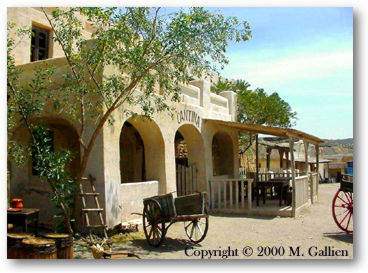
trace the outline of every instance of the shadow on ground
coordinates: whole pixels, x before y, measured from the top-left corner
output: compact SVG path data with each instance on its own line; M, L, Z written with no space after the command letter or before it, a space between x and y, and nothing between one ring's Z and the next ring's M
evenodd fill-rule
M345 232L337 232L335 233L324 233L324 236L335 240L344 242L353 244L353 234L349 234Z
M243 218L255 219L268 220L272 220L278 217L276 216L267 216L249 215L239 214L221 213L211 213L210 216L211 216L210 220L213 217L219 217L236 218Z
M195 244L189 241L189 240L166 237L163 242L159 247L153 247L149 245L145 239L139 239L133 240L129 243L133 246L140 249L151 252L163 253L164 252L175 252L184 251L187 247L192 246L200 246L200 244Z

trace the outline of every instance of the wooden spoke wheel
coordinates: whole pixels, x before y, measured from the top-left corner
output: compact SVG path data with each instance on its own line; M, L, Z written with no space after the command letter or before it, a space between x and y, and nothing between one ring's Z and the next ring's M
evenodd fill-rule
M348 233L353 233L353 193L351 192L347 192L339 190L338 190L333 199L332 206L332 212L334 220L338 227L342 230Z
M190 221L185 221L184 223L184 227L186 234L190 240L194 243L198 243L202 241L206 236L208 229L209 225L209 221L208 217L203 217L205 218L200 218L194 219Z
M161 217L161 211L160 206L157 201L152 200L148 200L144 205L143 216L143 227L146 239L148 243L152 246L157 247L161 244L165 237L166 232L165 227L165 223Z

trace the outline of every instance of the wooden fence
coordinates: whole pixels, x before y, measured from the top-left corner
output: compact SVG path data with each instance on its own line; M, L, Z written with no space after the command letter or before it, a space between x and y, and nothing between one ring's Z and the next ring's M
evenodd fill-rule
M295 195L295 205L293 205L293 209L296 210L303 206L309 202L309 189L308 191L309 183L309 178L307 175L303 175L295 178L295 189L293 192Z
M310 187L309 185L310 191L310 197L312 205L317 199L318 197L318 182L319 178L317 173L310 173Z
M209 180L209 204L212 212L227 212L234 213L250 212L252 209L252 185L254 180L251 178L230 179L222 178L213 179ZM292 211L295 212L305 205L309 204L310 199L312 204L317 199L318 191L318 173L311 173L308 175L300 175L295 177L295 185L293 191ZM266 180L271 178L291 176L289 172L284 172L280 173L274 173L271 177L269 173L261 174L260 180L262 179ZM257 211L257 207L253 207L253 211ZM290 180L290 186L292 186L292 182Z
M252 192L252 185L253 179L213 179L209 180L210 194L210 205L211 211L216 212L222 211L223 212L236 212L250 210L252 205L251 200Z
M274 172L270 171L266 172L262 172L258 173L258 177L259 181L266 181L273 178L284 177L291 177L292 175L291 170L283 170L285 171ZM255 178L256 174L255 172L248 172L243 169L244 168L239 168L239 173L241 178ZM296 168L295 176L297 177L303 175L305 175L305 173L301 172L297 169Z
M195 164L187 166L179 164L177 164L176 167L176 176L177 190L177 194L178 196L187 195L196 192L198 189L197 173L197 169Z

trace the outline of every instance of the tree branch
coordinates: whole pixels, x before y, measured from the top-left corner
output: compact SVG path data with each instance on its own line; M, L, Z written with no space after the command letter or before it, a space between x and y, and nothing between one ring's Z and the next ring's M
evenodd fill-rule
M74 77L79 88L81 88L81 85L77 76L77 74L74 68L74 66L69 56L66 51L65 46L62 42L54 25L43 7L42 6L42 10L48 21L55 35L55 37L58 42L62 48L63 51L68 63L70 68L72 71ZM81 94L81 129L79 133L79 137L80 139L84 132L85 113L84 112L84 96L82 92Z

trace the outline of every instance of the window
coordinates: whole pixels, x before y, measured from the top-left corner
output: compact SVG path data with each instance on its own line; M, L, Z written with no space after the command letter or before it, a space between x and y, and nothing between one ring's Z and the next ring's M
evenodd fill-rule
M35 148L32 144L32 175L37 176L39 175L39 173L37 169L35 168L37 164L37 160ZM49 145L50 147L50 151L53 152L54 150L54 132L50 130L47 130L47 134L46 136L48 140L47 139L46 145ZM37 138L41 137L39 135L38 137L36 133L35 137Z
M41 60L47 59L49 54L49 38L50 34L48 30L34 26L32 27L31 42L31 62Z

